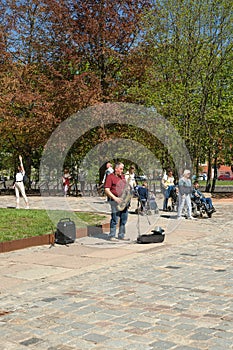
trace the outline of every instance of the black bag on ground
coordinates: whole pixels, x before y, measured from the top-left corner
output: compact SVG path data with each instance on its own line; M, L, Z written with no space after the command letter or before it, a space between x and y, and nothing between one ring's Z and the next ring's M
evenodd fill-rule
M137 243L143 244L152 243L161 243L163 242L165 237L164 230L160 227L156 227L155 229L150 232L154 232L150 234L145 234L138 236L137 241Z
M76 227L74 221L70 220L70 218L65 218L63 219L62 219L58 222L56 231L55 232L55 243L63 245L74 243L76 238Z

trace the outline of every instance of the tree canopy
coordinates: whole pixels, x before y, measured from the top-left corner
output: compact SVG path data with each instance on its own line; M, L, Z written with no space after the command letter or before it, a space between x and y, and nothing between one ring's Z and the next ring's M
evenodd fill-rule
M1 156L12 158L12 167L17 154L22 153L27 159L29 175L31 165L36 165L45 144L52 132L61 122L77 111L96 104L115 101L136 103L155 108L163 116L176 128L185 141L193 161L194 171L198 173L200 164L208 159L210 167L223 163L232 164L233 153L232 81L232 0L196 0L164 0L152 1L146 0L122 1L98 0L94 1L56 0L0 0L0 62L0 108ZM109 138L120 137L128 137L146 145L159 155L164 167L172 162L162 144L131 128L118 125L101 125L79 140L71 151L79 162L86 152L97 143Z

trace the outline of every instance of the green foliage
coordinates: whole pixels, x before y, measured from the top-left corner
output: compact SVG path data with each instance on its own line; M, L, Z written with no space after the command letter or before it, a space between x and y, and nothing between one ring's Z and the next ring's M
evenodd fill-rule
M230 148L233 142L232 131L233 126L232 113L233 104L232 95L232 75L233 71L232 58L232 1L198 1L182 0L174 1L170 0L156 3L156 7L152 9L145 18L145 35L141 45L142 55L149 57L150 61L143 80L135 84L128 91L131 100L136 99L144 101L146 105L154 107L173 124L185 141L194 162L198 163L210 156L211 160L216 157L228 158Z
M64 120L76 111L100 102L117 101L136 103L155 107L158 112L172 123L185 141L196 168L204 160L217 163L226 162L232 165L233 124L232 77L233 73L232 34L232 0L162 0L158 2L146 0L124 1L77 1L67 1L55 2L50 0L38 2L2 2L0 17L2 21L1 61L0 76L0 146L0 168L15 167L15 159L20 152L26 161L27 171L30 175L30 167L38 168L41 152L53 130ZM173 162L163 145L136 129L114 126L96 128L80 138L70 152L75 158L71 163L67 156L66 163L79 165L90 149L109 138L119 137L130 138L143 144L156 154L165 167Z

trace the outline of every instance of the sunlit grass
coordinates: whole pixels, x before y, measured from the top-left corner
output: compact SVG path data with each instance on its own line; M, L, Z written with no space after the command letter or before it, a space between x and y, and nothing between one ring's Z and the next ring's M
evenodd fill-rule
M217 180L215 185L218 186L233 186L233 181L221 181ZM202 187L206 186L206 181L201 180L197 181L199 182L200 186L204 186ZM212 181L211 179L211 183L212 185Z
M50 219L47 214L46 210L30 210L18 209L20 210L12 209L0 209L0 242L31 237L38 236L50 233L56 228L54 223ZM81 212L75 214L77 218L77 222L80 223L81 222L83 227L87 225L91 226L98 225L106 219L106 216L93 213L87 213ZM59 221L59 211L57 211L57 216ZM68 212L66 217L70 217Z

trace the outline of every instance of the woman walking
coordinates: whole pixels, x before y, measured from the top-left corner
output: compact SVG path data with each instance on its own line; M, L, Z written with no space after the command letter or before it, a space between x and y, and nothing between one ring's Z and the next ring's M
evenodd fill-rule
M177 218L180 219L182 215L182 213L185 203L186 203L188 210L188 219L194 219L194 217L192 217L192 208L191 201L192 185L190 177L191 173L190 170L186 170L188 169L184 170L183 176L180 179L178 184L179 190L179 202L178 213Z
M16 173L14 185L13 188L14 186L16 197L16 209L20 209L19 208L20 192L26 204L26 209L29 209L29 205L28 200L26 195L25 190L23 179L25 174L24 166L23 165L22 156L19 156L20 165L18 167L18 172Z

